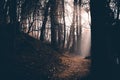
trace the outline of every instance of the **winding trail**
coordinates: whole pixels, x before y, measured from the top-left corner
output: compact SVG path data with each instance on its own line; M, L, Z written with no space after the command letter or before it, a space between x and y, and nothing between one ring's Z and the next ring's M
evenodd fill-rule
M27 36L19 36L19 38L17 38L16 49L16 68L16 72L18 75L19 80L52 80L79 80L83 77L87 76L89 73L90 63L91 63L90 59L85 59L77 55L71 55L70 53L66 53L62 54L57 52L53 50L50 46L40 42L40 41L35 39L31 37L26 35Z

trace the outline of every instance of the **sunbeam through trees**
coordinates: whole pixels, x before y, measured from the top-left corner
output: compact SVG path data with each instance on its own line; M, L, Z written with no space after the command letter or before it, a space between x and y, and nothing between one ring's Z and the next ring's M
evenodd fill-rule
M7 77L11 80L120 80L119 73L120 75L120 63L119 65L120 59L120 36L119 38L120 30L120 0L1 0L0 3L0 44L1 46L0 50L1 64L0 71L1 75L0 80L8 80Z

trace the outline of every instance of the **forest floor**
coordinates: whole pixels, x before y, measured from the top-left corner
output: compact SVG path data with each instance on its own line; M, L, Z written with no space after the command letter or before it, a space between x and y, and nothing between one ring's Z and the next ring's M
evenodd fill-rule
M40 42L40 41L33 38L25 34L24 33L24 37L23 35L19 35L16 39L16 46L15 48L16 54L14 55L18 56L15 58L16 64L16 74L19 79L16 80L89 80L87 79L83 79L81 78L87 77L89 73L90 63L90 59L85 59L77 55L75 55L68 53L67 52L63 54L59 53L54 50L48 45Z

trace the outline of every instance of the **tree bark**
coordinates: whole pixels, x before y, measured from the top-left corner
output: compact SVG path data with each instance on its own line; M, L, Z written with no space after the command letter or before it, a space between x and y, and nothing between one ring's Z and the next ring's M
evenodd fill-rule
M66 35L66 30L65 17L65 5L64 7L65 3L64 5L64 0L62 0L62 4L63 12L63 16L64 28L64 33L63 46L63 50L65 48L66 44L65 45Z
M47 4L46 3L46 8L44 12L44 18L41 30L40 40L43 41L44 41L45 31L46 23L48 18L46 17L48 17L48 13L50 5L50 0L49 0Z
M51 7L50 11L51 25L51 44L54 49L57 49L58 48L57 43L57 26L58 28L57 24L58 26L56 15L57 14L56 10L57 12L56 8L57 10L56 0L50 0L50 9Z
M109 25L107 24L109 19L108 10L107 6L106 8L107 4L107 0L98 0L100 1L95 0L91 0L90 4L91 8L91 20L92 18L91 23L92 21L91 25L92 23L91 27L92 43L91 51L92 61L91 71L93 80L109 80L113 79L111 77L111 73L113 73L109 70L111 70L111 66L108 58L109 53L108 49L110 49L107 44L108 42L107 37L108 39L108 34L112 34L110 32L111 25ZM109 24L111 24L110 22Z

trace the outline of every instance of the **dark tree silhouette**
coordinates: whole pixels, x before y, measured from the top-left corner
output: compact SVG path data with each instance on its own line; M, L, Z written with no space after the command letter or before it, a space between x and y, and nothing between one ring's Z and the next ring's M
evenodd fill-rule
M91 28L92 36L92 48L91 52L92 58L92 65L91 69L93 76L92 75L93 79L94 80L103 80L101 79L108 80L113 80L117 78L113 75L116 75L114 71L115 70L115 66L114 63L115 63L114 59L115 59L114 55L115 55L112 44L114 44L114 42L112 38L113 30L113 24L112 26L113 22L114 18L113 18L114 16L112 10L111 10L109 5L109 1L105 0L98 1L94 0L91 0L91 14L92 24Z
M45 9L46 8L44 12L44 18L41 30L40 40L43 41L44 41L45 33L46 21L47 23L48 15L50 13L48 13L50 5L50 0L47 2Z
M58 27L57 16L56 17L57 11L56 13L57 9L57 5L56 0L50 0L50 5L51 3L50 7L50 11L51 25L51 45L55 48L57 48L57 43L58 45L57 38L57 31Z

